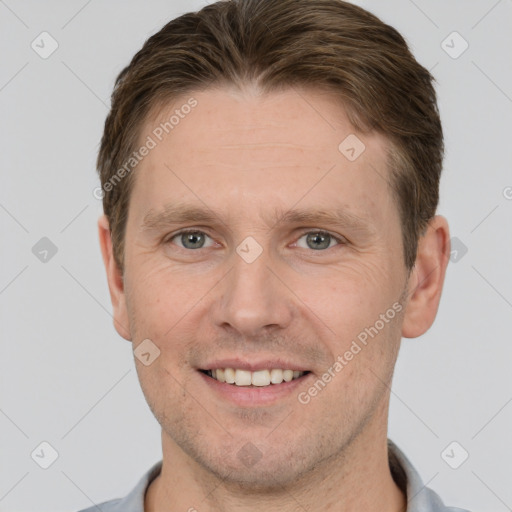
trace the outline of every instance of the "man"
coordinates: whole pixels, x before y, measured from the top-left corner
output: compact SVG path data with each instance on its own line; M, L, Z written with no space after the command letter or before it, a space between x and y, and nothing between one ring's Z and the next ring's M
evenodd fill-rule
M443 136L431 75L415 61L401 35L365 10L340 0L233 0L216 3L172 21L149 39L118 78L98 157L105 215L99 219L99 233L118 334L133 343L137 371L145 397L162 428L163 461L149 470L129 496L100 505L102 511L320 511L413 512L450 511L433 491L425 488L413 466L386 434L391 381L401 339L418 337L430 327L436 316L449 255L449 230L445 218L436 215L443 155Z

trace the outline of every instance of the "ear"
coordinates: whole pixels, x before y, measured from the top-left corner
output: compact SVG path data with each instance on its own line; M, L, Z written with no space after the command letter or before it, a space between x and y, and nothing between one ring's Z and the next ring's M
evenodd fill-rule
M114 326L119 335L131 342L131 336L129 328L129 319L126 304L123 277L121 272L114 259L111 235L108 219L104 214L98 220L98 229L100 245L104 264L106 270L108 283L113 309L113 314Z
M425 333L431 326L436 316L438 308L450 254L450 241L448 224L445 218L441 216L435 216L429 223L425 233L420 237L415 265L412 270L409 278L408 295L409 299L406 306L402 328L402 336L408 338L415 338Z

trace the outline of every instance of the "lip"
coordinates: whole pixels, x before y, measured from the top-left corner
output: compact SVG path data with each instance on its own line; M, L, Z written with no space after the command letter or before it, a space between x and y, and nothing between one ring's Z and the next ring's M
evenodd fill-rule
M300 377L289 382L283 382L280 384L272 384L268 386L261 387L245 386L237 386L233 384L222 383L198 370L197 372L212 392L222 400L230 402L239 407L253 407L270 406L295 395L294 391L300 387L305 386L306 381L314 374L308 373ZM245 368L236 367L240 370Z
M280 369L285 370L287 369L295 371L311 371L311 369L307 368L303 365L280 359L264 359L247 361L237 358L232 358L228 359L217 360L207 363L198 369L203 370L207 370L231 368L249 371L253 372L263 370Z

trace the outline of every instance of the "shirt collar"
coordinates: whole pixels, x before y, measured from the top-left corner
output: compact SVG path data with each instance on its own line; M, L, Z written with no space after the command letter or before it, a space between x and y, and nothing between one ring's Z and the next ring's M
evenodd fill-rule
M410 461L394 442L388 439L388 455L390 468L393 478L401 490L406 494L407 504L407 508L406 512L439 512L448 511L439 496L431 489L426 487L417 471Z

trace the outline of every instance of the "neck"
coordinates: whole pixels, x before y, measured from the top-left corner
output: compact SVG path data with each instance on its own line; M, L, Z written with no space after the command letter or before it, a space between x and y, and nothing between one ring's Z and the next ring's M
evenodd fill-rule
M311 471L284 488L267 490L243 488L226 480L222 481L187 455L166 434L162 433L163 449L163 462L161 474L150 485L145 497L145 512L160 512L178 510L208 512L220 511L241 512L260 511L264 505L266 512L282 511L313 510L353 512L363 510L370 512L405 512L407 508L405 495L393 480L388 461L387 434L385 428L380 430L379 435L369 435L370 429L363 431L344 448L343 453L334 454L330 459L323 462ZM381 426L383 418L379 418Z

